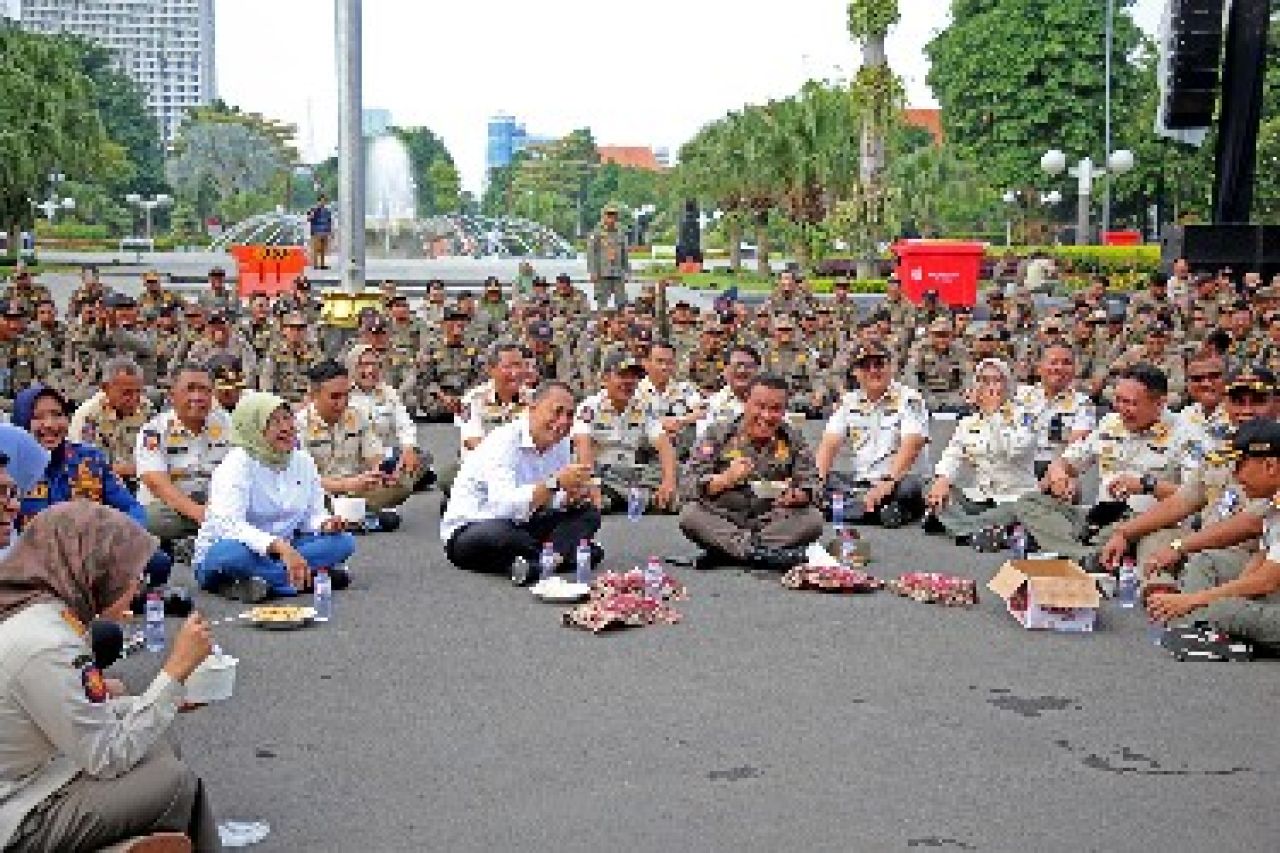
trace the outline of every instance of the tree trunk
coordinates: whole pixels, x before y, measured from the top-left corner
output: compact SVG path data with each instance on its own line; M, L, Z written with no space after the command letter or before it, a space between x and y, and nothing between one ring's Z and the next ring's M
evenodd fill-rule
M810 245L810 236L807 229L802 229L801 233L797 236L793 242L793 253L801 270L806 273L810 271L812 259Z
M757 274L767 278L771 276L772 272L769 260L770 251L768 229L768 211L756 213L756 238L757 260Z
M743 234L743 227L735 214L727 224L727 235L729 242L728 252L730 270L734 273L740 272L742 264L742 251L741 247Z

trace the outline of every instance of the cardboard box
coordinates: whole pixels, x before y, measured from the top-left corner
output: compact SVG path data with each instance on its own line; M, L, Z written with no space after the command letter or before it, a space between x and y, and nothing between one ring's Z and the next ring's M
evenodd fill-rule
M1093 579L1071 560L1056 559L1052 560L1013 560L1006 562L988 584L989 589L1004 600L1010 613L1027 629L1045 629L1063 632L1089 632L1093 630L1100 602L1100 594Z

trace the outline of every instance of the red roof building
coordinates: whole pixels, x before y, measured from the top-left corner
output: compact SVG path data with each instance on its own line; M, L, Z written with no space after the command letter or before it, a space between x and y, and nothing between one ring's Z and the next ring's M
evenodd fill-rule
M936 145L940 145L945 141L940 109L920 108L909 108L904 111L904 120L907 125L920 128L929 132L933 137Z
M665 168L658 160L654 152L651 148L643 146L612 146L600 145L597 150L602 164L614 163L620 166L651 171L661 171Z

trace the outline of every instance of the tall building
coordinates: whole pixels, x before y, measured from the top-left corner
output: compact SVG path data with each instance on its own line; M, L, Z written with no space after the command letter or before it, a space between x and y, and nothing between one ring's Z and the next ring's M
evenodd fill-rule
M498 114L489 119L488 125L486 159L486 172L509 165L515 154L524 149L527 143L528 135L524 125L520 123L512 116L504 114Z
M156 117L163 140L172 140L188 109L211 102L216 96L214 56L214 0L18 0L19 26L32 32L77 34L109 48L115 56L117 66L141 85L149 111Z
M387 133L393 122L393 117L389 110L382 108L365 108L362 113L362 133L365 138L379 137Z

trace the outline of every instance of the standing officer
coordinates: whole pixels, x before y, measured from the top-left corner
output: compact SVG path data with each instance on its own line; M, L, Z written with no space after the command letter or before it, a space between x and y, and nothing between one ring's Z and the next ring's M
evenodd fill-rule
M610 202L603 210L601 225L589 236L586 251L589 276L594 287L596 310L603 310L612 302L620 309L627 303L625 284L629 269L628 250L626 234L618 226L618 206Z
M782 378L765 375L756 377L749 387L742 416L713 426L696 444L682 479L683 501L679 522L683 534L708 552L698 563L705 569L724 559L784 570L805 561L804 547L820 538L824 519L813 503L820 487L810 451L801 434L785 422L789 384Z

